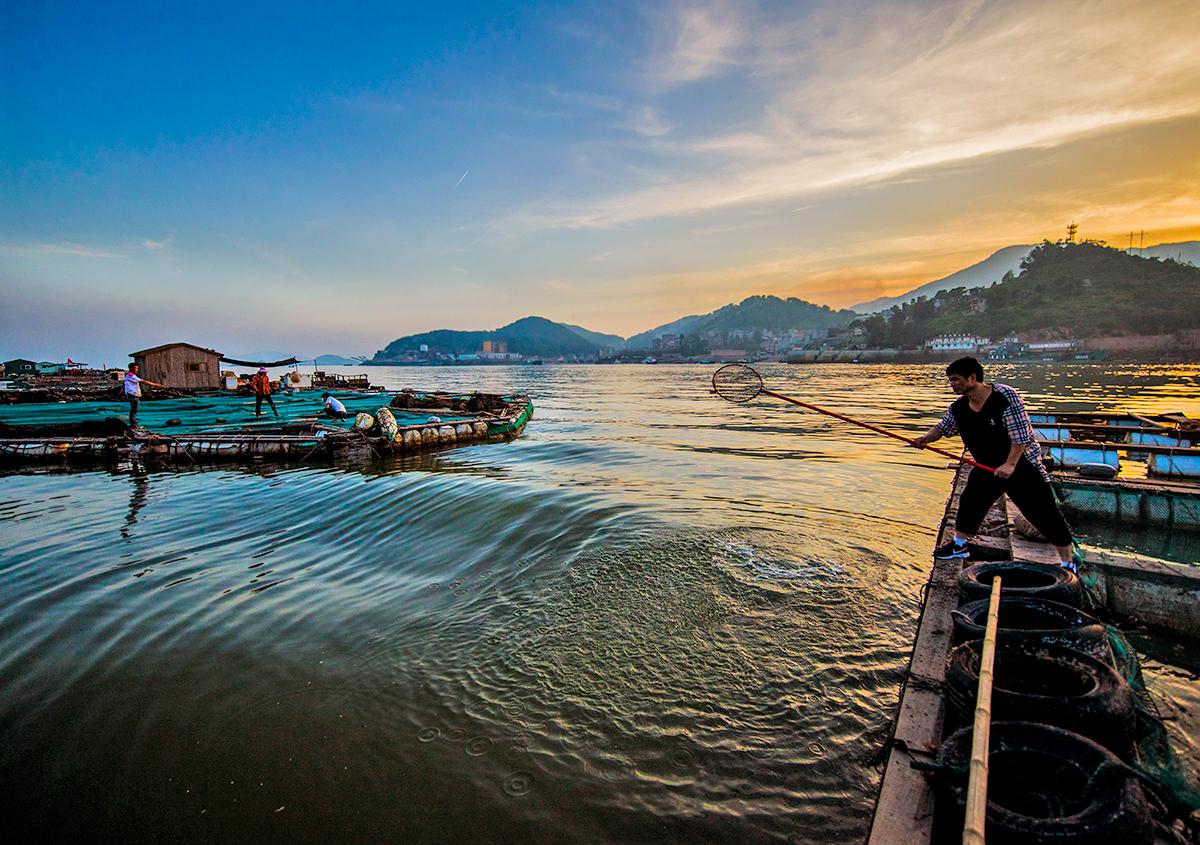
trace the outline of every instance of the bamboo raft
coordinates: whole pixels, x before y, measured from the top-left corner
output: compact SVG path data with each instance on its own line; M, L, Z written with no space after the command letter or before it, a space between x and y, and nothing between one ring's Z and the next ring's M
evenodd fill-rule
M958 576L963 567L961 560L935 560L927 583L913 647L901 691L891 737L882 751L883 774L867 840L868 845L931 845L962 840L947 835L946 808L940 809L932 779L921 770L945 738L947 660L954 630L951 614L959 605ZM1200 567L1169 563L1116 554L1089 554L1080 568L1080 577L1104 613L1188 638L1200 638ZM973 560L1011 560L1057 565L1057 553L1049 544L1022 535L1028 524L1009 500L1002 496L987 516L971 547ZM936 541L937 546L952 539L959 500L971 467L958 465Z
M129 429L117 434L70 435L52 432L54 425L43 435L13 437L11 427L0 433L0 462L12 465L78 464L112 464L131 460L192 463L249 460L282 462L355 458L379 458L480 443L510 440L520 435L533 412L533 404L527 396L490 397L502 406L498 412L481 412L444 421L436 419L399 426L394 438L379 434L378 426L365 432L321 422L287 423L276 427L167 434ZM422 408L428 410L452 411L448 408Z

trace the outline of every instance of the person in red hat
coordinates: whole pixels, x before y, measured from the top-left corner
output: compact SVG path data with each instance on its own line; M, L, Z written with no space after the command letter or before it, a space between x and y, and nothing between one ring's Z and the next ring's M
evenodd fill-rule
M269 376L265 367L260 367L256 375L252 377L250 384L256 400L256 418L261 416L262 403L265 398L276 418L279 416L271 395L271 388Z

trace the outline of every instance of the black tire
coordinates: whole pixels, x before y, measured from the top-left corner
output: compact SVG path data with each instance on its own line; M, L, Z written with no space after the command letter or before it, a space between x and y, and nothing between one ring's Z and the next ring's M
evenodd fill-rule
M1124 759L1130 759L1134 746L1136 727L1135 702L1129 684L1109 666L1087 654L1057 646L1017 644L999 644L995 655L992 715L995 720L1039 722L1071 730L1097 742ZM981 641L970 641L954 648L947 661L946 688L951 720L958 726L967 726L972 721L979 678Z
M1058 845L1152 845L1154 829L1143 789L1111 752L1084 736L1055 727L1035 723L998 721L991 725L986 830L988 845L1029 845L1040 842ZM967 768L970 757L972 736L970 727L952 733L939 751L939 790L955 808L960 827L967 789Z
M1064 568L1051 565L1011 561L994 561L974 564L964 569L958 576L960 604L989 597L993 579L998 575L1002 577L1002 588L1005 596L1036 598L1059 602L1077 608L1083 607L1083 588L1077 575Z
M999 613L998 641L1005 644L1056 645L1081 651L1104 662L1112 661L1105 627L1099 621L1077 609L1060 603L1041 599L1001 596ZM965 603L953 613L955 644L983 638L989 603L988 598Z

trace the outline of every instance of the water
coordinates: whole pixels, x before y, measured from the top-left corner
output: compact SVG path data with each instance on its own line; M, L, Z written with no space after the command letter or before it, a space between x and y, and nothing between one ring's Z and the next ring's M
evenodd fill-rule
M519 368L371 369L372 380L389 386L522 390L534 396L536 415L520 440L356 468L234 468L9 475L0 486L0 782L10 829L41 829L43 839L215 841L598 842L842 842L864 837L879 776L866 762L889 724L914 631L920 591L950 482L946 462L849 426L767 400L734 407L708 395L709 366L552 366ZM935 367L766 366L768 385L911 434L927 429L951 399ZM1194 368L1095 365L1008 368L997 375L1023 390L1031 407L1065 411L1098 407L1200 413ZM1195 767L1196 670L1166 644L1143 638L1177 745Z

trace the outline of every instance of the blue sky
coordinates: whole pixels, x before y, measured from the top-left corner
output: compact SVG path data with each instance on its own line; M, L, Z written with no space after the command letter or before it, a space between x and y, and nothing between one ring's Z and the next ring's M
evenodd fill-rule
M1147 228L1157 243L1200 235L1196 177L1200 160L1200 3L1119 4L928 3L290 4L4 4L0 32L0 173L5 199L0 213L1 355L116 359L132 349L180 338L240 354L256 351L371 353L399 335L431 328L493 328L531 313L624 335L763 291L842 306L906 289L984 258L999 246L1057 236L1069 217L1086 233L1115 240L1129 228Z

